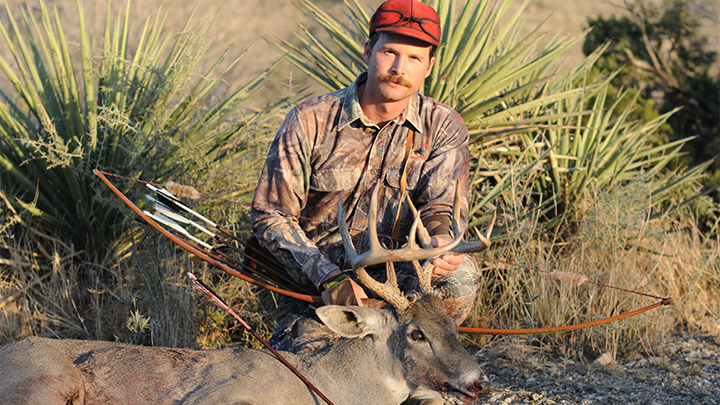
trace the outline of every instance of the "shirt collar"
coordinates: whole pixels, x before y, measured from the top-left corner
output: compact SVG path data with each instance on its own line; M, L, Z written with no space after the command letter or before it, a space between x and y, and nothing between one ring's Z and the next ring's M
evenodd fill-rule
M377 125L364 114L360 105L357 92L359 86L367 81L367 72L362 72L350 86L346 89L343 102L343 113L338 123L338 130L342 130L346 126L359 119L365 127L377 127ZM412 97L410 102L404 111L397 117L393 120L397 125L402 126L407 122L416 132L421 133L422 131L421 121L419 116L421 97L417 92Z

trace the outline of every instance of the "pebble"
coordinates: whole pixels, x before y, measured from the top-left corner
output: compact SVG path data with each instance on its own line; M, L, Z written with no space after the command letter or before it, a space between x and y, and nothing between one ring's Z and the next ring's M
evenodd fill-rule
M604 352L602 355L595 359L594 363L601 366L606 366L611 363L612 363L613 359L612 353L608 352Z
M491 380L493 391L489 398L482 399L476 404L577 405L631 404L662 405L686 404L701 405L720 405L720 340L712 335L670 337L666 346L655 348L655 356L635 356L632 360L614 359L610 352L603 353L591 362L578 358L571 360L537 350L530 356L509 356L509 348L485 348L477 356L484 362L483 369ZM445 395L447 405L462 405L460 401Z

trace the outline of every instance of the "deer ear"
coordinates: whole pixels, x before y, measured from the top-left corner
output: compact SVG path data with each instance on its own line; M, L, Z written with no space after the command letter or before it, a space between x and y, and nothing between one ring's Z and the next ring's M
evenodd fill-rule
M348 338L363 337L370 334L376 334L385 325L393 319L392 315L389 311L384 310L352 306L329 305L320 307L316 310L316 313L323 323L334 332L344 337Z

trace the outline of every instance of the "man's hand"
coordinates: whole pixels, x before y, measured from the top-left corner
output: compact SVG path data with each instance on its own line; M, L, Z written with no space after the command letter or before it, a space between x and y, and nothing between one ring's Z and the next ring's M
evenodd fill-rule
M432 263L434 267L432 275L436 277L449 275L454 271L458 269L463 260L463 256L461 254L447 253L434 259ZM438 247L446 245L452 241L452 239L448 237L431 237L431 243L433 247Z
M322 292L322 296L323 302L327 305L354 305L363 306L365 300L369 300L361 286L354 282L351 278L347 278L328 290ZM334 270L325 277L323 283L341 274L340 270Z

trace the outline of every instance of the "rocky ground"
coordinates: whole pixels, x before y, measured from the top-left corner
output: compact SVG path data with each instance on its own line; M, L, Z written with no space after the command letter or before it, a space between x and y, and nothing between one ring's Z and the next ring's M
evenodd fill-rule
M594 405L617 404L660 405L677 404L720 405L720 340L714 336L678 336L657 352L668 353L662 357L639 357L634 359L614 361L609 353L587 363L574 360L563 360L557 357L529 355L519 356L501 345L479 354L478 360L493 384L493 394L476 404L531 404L536 405L565 404ZM461 404L456 401L448 399L447 404Z

